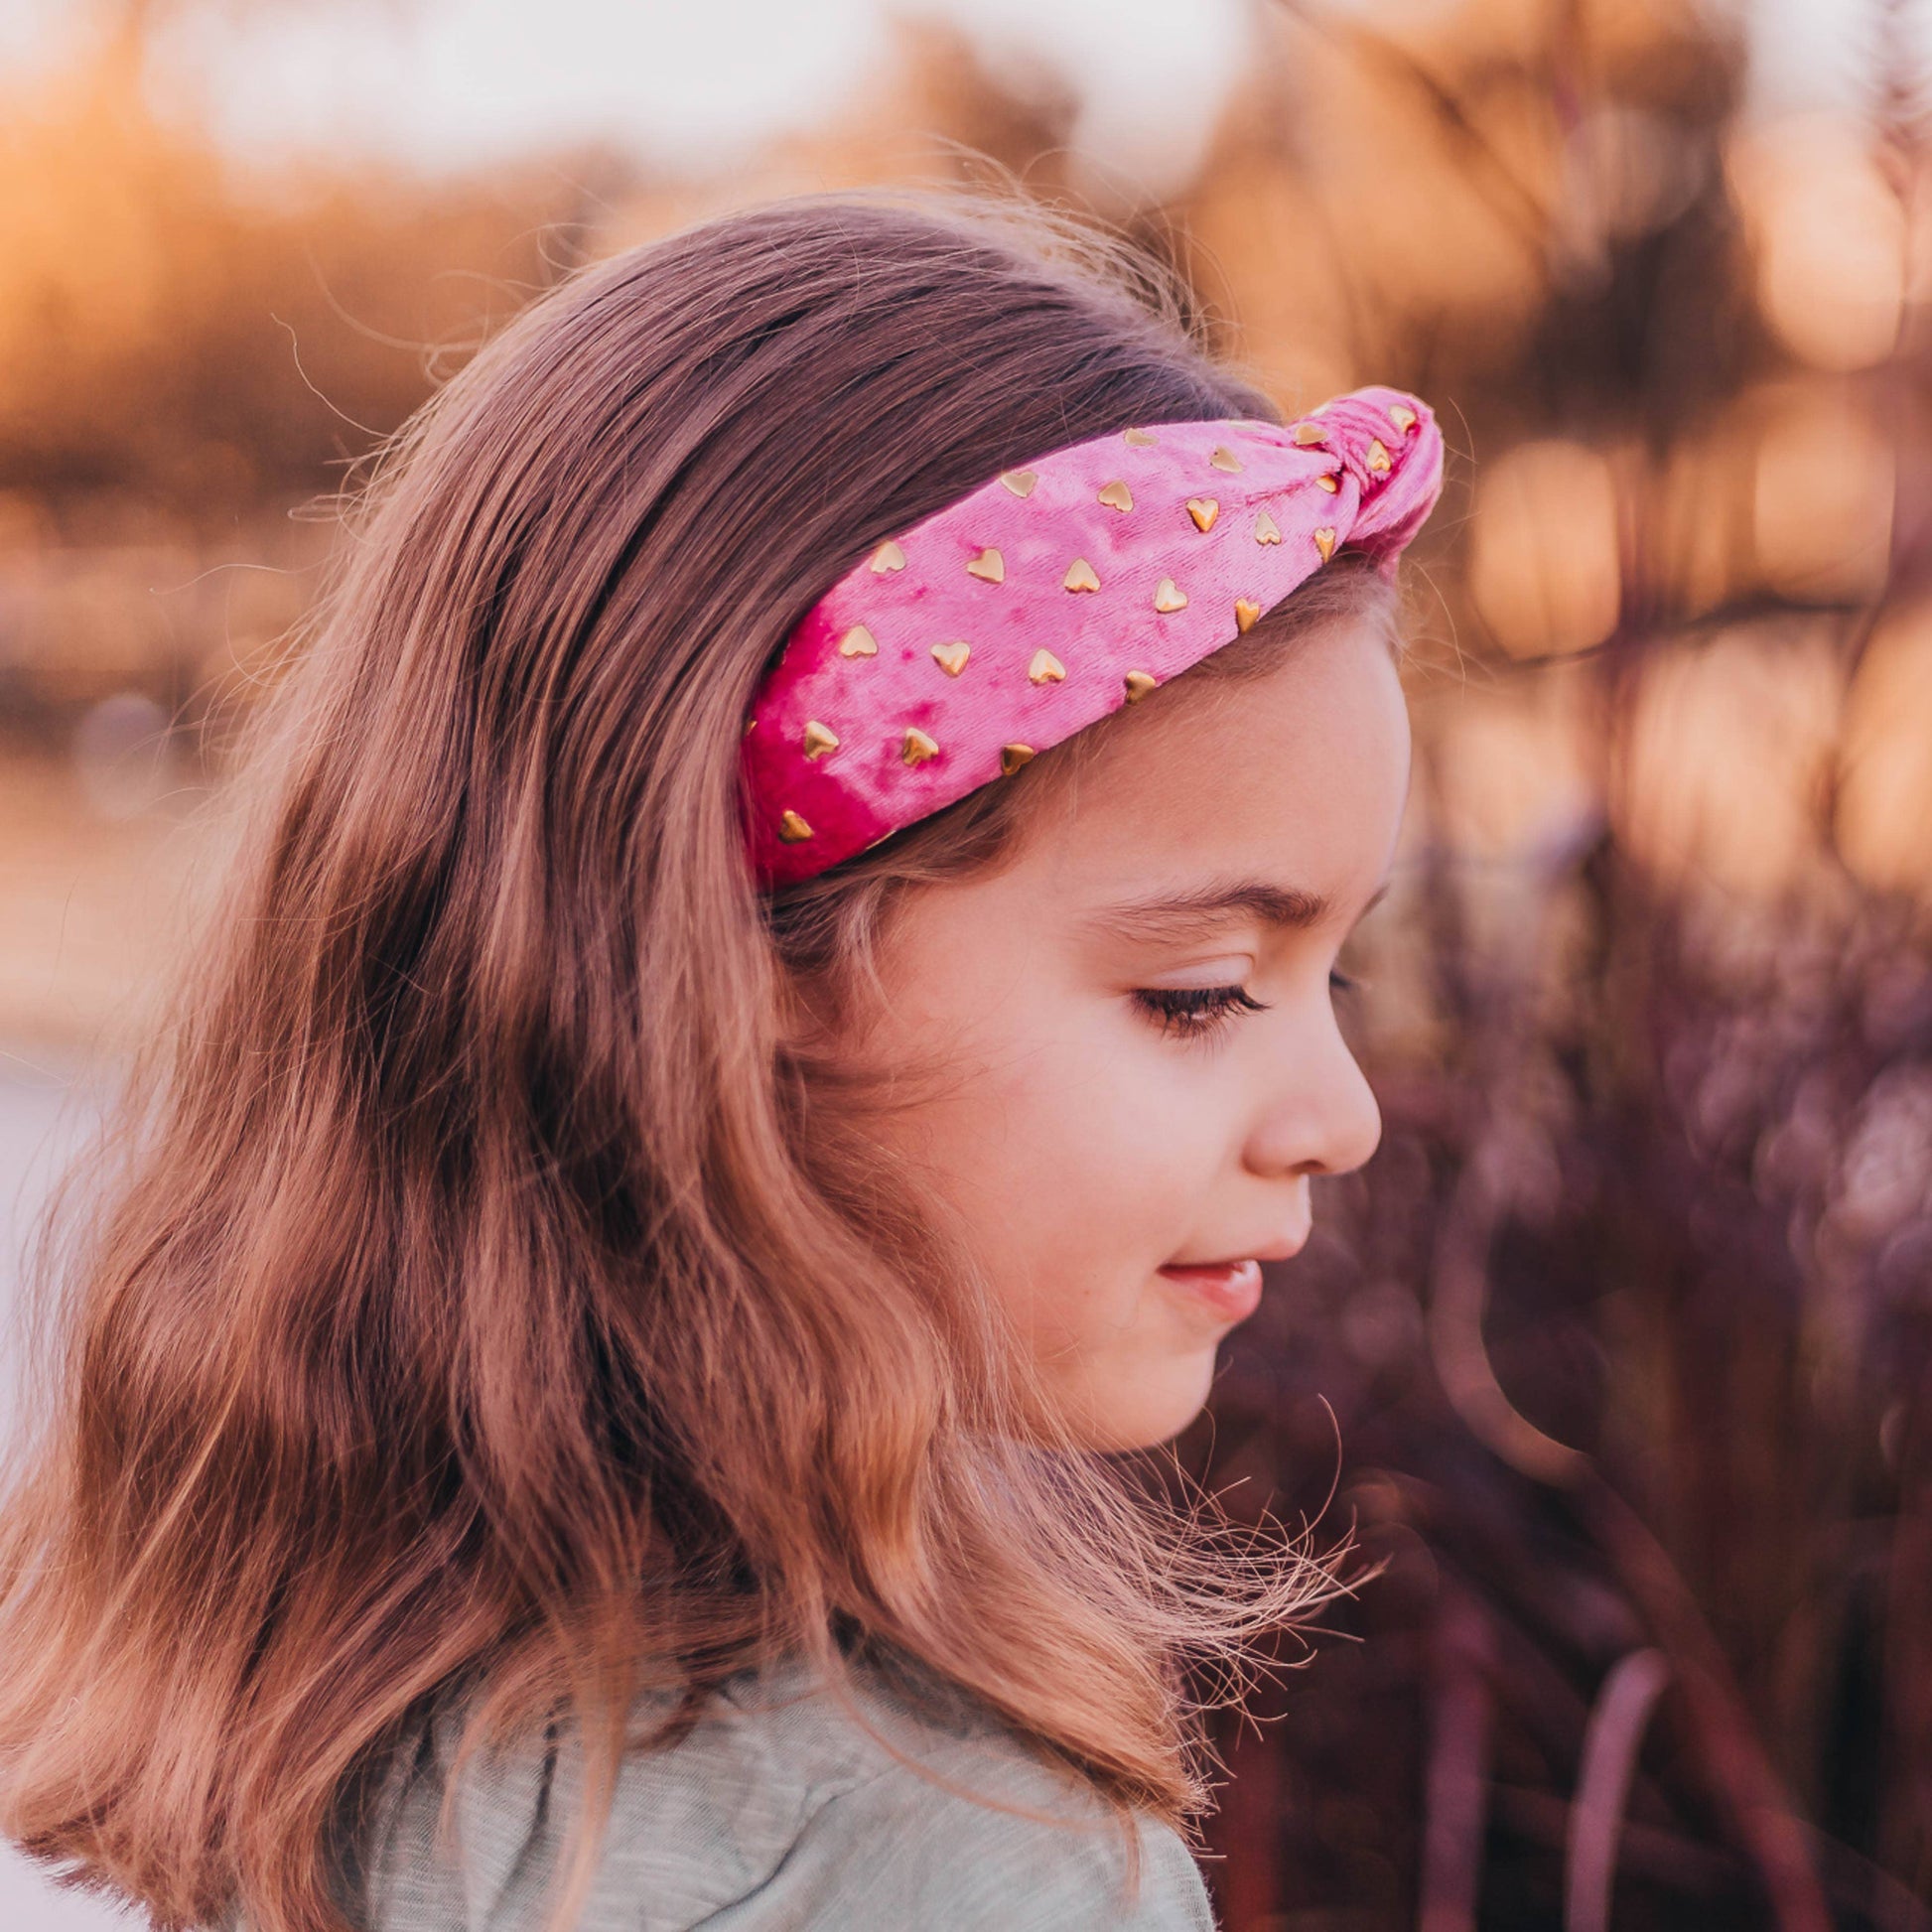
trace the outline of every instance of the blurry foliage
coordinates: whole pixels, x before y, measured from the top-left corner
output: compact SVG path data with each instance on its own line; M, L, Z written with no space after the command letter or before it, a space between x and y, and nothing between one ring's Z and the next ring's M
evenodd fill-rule
M393 430L470 348L580 256L586 220L621 168L603 154L558 157L492 178L420 183L371 163L292 170L270 181L241 179L197 131L158 117L145 85L139 10L85 62L36 93L0 99L0 736L43 738L106 695L134 688L162 700L186 728L197 724L233 662L259 653L301 614L330 535L326 502L379 436Z
M121 36L39 97L9 100L0 128L0 487L40 500L57 517L105 494L196 524L313 492L331 465L398 424L460 353L530 298L572 257L581 217L569 167L553 162L521 179L427 184L368 163L254 185L239 179L197 134L156 118L144 85L140 42Z
M1238 1334L1191 1449L1237 1515L1318 1513L1340 1468L1324 1529L1356 1525L1363 1562L1386 1565L1325 1626L1368 1642L1317 1641L1313 1667L1273 1684L1255 1710L1282 1721L1223 1739L1233 1780L1210 1832L1230 1927L1371 1928L1426 1927L1923 1927L1932 1917L1932 967L1896 906L1719 938L1660 894L1605 829L1541 872L1511 959L1474 954L1457 910L1468 884L1437 846L1409 882L1417 901L1397 943L1423 959L1449 1050L1427 1061L1365 1053L1385 1114L1385 1143L1367 1169L1327 1187L1315 1239ZM1579 1857L1591 1832L1610 1858Z
M1316 1239L1233 1341L1214 1403L1183 1448L1233 1507L1353 1526L1378 1574L1327 1624L1365 1643L1324 1642L1222 1737L1232 1776L1211 1831L1216 1890L1230 1930L1932 1927L1932 621L1926 609L1925 152L1896 9L1845 10L1890 57L1869 120L1743 121L1738 51L1683 8L1612 4L1443 8L1407 38L1312 8L1278 10L1280 64L1229 126L1231 151L1184 225L1273 382L1294 403L1370 375L1416 387L1442 408L1462 461L1422 547L1433 650L1414 685L1420 762L1401 900L1372 941L1361 1050L1385 1109L1385 1145L1364 1172L1327 1186Z
M1293 410L1370 378L1412 386L1437 405L1452 448L1449 491L1418 546L1417 782L1398 895L1361 936L1372 987L1354 1021L1387 1124L1374 1162L1324 1188L1315 1240L1230 1344L1214 1407L1180 1447L1236 1511L1352 1521L1381 1572L1330 1613L1314 1667L1263 1687L1260 1728L1230 1729L1211 1875L1228 1932L1932 1928L1932 588L1923 82L1904 36L1905 0L1845 0L1883 81L1864 118L1749 119L1741 47L1693 0L1456 0L1383 7L1256 0L1257 50L1198 180L1171 207L1106 211L1186 274L1218 343ZM243 183L142 102L135 14L95 65L11 114L0 149L0 719L41 734L112 691L150 689L190 727L230 658L269 644L298 610L326 523L312 502L490 326L580 255L619 248L744 196L956 171L958 143L1049 198L1084 193L1068 92L1007 93L957 37L923 23L849 122L775 145L754 175L706 187L637 178L609 156L413 188L345 171Z

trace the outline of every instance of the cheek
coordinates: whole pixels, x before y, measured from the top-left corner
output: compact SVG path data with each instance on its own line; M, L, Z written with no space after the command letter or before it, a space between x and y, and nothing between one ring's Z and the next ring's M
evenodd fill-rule
M932 1085L916 1073L898 1091L908 1104L880 1123L889 1139L913 1156L932 1190L956 1216L1021 1341L1100 1438L1157 1442L1184 1425L1203 1399L1219 1334L1176 1310L1154 1271L1200 1237L1203 1203L1215 1194L1230 1157L1230 1064L1162 1035L1120 993L1067 984L1055 961L991 943L988 936L1029 930L1030 919L983 907L970 921L934 927L898 956L886 1020L865 1053L887 1076L937 1065Z
M996 1291L1031 1354L1062 1397L1081 1435L1097 1448L1129 1449L1168 1441L1190 1423L1208 1397L1222 1328L1181 1309L1154 1278L1156 1269L1190 1242L1223 1159L1223 1109L1211 1104L1212 1080L1199 1069L1177 1078L1180 1050L1167 1042L1124 1046L1115 1038L1112 1051L1042 1050L987 1086L986 1099L1007 1125L971 1177L974 1222Z
M1206 1078L1182 1068L1178 1046L1133 1035L1102 1004L1090 1015L1027 1041L1001 1064L989 1065L956 1098L966 1117L949 1122L946 1136L962 1158L952 1166L948 1192L969 1217L995 1281L1017 1318L1044 1347L1065 1346L1130 1319L1150 1272L1184 1244L1198 1203L1222 1155Z

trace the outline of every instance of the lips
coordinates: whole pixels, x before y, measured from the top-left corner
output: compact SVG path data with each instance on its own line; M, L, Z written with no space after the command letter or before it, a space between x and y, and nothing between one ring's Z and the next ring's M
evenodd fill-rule
M1261 1263L1253 1257L1237 1261L1205 1264L1167 1264L1157 1271L1186 1293L1188 1297L1224 1320L1241 1320L1253 1312L1262 1294Z
M1236 1267L1248 1261L1265 1263L1290 1259L1300 1253L1307 1243L1311 1230L1305 1227L1299 1233L1266 1246L1256 1247L1234 1256L1173 1262L1163 1266L1163 1273L1172 1270L1210 1270Z

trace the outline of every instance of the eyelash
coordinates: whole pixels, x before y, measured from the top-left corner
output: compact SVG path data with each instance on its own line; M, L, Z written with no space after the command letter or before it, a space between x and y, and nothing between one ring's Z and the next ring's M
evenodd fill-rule
M1138 990L1133 997L1159 1025L1162 1032L1201 1037L1217 1029L1235 1013L1269 1011L1269 1003L1258 1002L1240 986L1218 987ZM1366 983L1333 970L1329 975L1330 989L1341 994L1360 991Z

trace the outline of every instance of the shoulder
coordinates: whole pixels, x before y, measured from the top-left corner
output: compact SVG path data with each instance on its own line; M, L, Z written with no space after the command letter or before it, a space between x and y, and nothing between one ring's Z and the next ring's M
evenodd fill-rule
M818 1808L794 1847L782 1879L784 1906L769 1919L770 1925L923 1926L968 1932L1212 1932L1213 1923L1201 1877L1186 1845L1169 1826L1143 1815L1131 1823L1137 1858L1128 1858L1129 1831L1084 1787L1014 1748L959 1744L924 1753L925 1767L967 1788L951 1792L915 1770L894 1765Z
M690 1733L672 1745L626 1753L580 1932L809 1932L917 1925L941 1931L1214 1932L1205 1890L1186 1844L1166 1824L1141 1816L1127 1829L1074 1773L1052 1769L996 1726L965 1714L940 1723L874 1681L862 1686L857 1718L827 1689L786 1668L729 1685ZM570 1736L472 1760L450 1788L456 1724L448 1715L399 1757L358 1866L368 1932L540 1932L576 1818L584 1761Z

